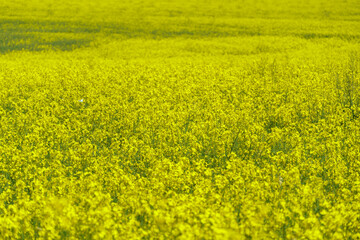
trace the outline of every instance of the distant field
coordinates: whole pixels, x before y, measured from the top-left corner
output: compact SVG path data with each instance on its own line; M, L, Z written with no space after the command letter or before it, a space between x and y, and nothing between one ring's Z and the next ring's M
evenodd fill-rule
M162 0L122 1L19 0L15 1L0 1L0 239L356 239L360 238L360 6L357 0L331 1L319 0L230 0L166 1Z

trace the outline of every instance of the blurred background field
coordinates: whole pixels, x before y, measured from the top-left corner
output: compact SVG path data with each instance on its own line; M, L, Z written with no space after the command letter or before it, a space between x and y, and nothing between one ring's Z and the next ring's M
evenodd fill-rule
M97 45L105 39L120 40L139 38L146 40L152 39L167 40L171 38L192 39L207 39L221 48L221 41L215 41L222 37L239 38L251 38L257 42L257 37L265 42L264 37L293 37L299 40L325 40L336 38L348 41L359 41L359 5L357 1L291 1L273 0L255 1L251 0L237 1L166 1L68 1L59 2L49 1L3 1L0 6L1 26L0 49L1 53L20 50L37 51L52 49L66 50ZM208 48L206 44L202 48Z
M74 1L64 0L26 1L0 1L0 238L9 239L322 239L356 239L360 237L360 121L360 3L355 0L334 1L270 0L126 1L104 0Z

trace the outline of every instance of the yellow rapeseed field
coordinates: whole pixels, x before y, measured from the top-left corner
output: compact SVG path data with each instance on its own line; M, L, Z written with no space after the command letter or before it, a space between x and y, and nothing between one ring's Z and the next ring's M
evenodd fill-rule
M358 0L130 0L24 0L10 1L0 0L0 239L261 239L360 239L360 5Z

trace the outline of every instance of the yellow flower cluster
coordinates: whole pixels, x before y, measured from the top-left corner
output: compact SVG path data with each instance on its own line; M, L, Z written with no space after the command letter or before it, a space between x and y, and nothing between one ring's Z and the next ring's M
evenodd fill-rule
M183 1L144 1L154 5L157 11L147 6L142 9L149 19L140 19L136 12L142 8L134 1L125 1L116 8L116 1L106 0L99 4L99 11L95 11L96 0L77 3L79 14L64 22L67 14L76 12L68 0L64 0L54 6L47 0L47 5L33 5L29 8L38 18L29 20L26 12L18 11L19 20L5 9L19 10L15 3L0 3L2 13L0 34L7 35L0 43L0 239L356 239L360 238L360 50L357 28L355 0L341 6L354 6L353 16L347 8L331 8L332 1L314 1L312 8L301 5L301 9L295 9L278 0L269 13L264 12L271 0L257 1L246 0L249 8L243 9L232 1L223 7L226 14L217 20L205 14L213 8L221 7L217 1L199 1L200 9ZM118 20L112 15L121 11L134 17L125 21L123 16ZM96 17L86 24L77 20L88 15ZM183 8L184 16L195 17L185 21L179 12ZM319 13L320 6L334 11ZM325 18L330 22L320 23L316 16ZM293 9L289 14L282 12L278 4L286 10ZM255 20L246 14L259 14ZM298 22L295 16L308 16ZM119 23L132 23L121 29ZM217 17L221 10L212 10Z

